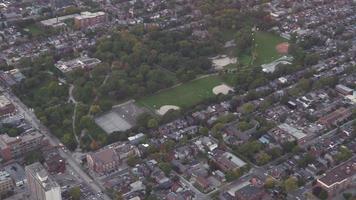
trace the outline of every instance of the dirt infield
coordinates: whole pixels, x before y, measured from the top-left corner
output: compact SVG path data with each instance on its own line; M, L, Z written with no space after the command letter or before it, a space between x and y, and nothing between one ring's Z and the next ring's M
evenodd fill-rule
M278 52L280 54L288 54L289 48L289 44L288 42L284 42L279 44L276 46L277 53Z
M229 86L225 84L222 84L213 88L213 92L215 95L222 94L227 95L230 91L234 91L233 88L232 88Z
M163 115L165 114L170 110L177 110L181 109L177 106L173 105L165 105L161 107L159 108L161 109L157 110L157 112L159 115Z

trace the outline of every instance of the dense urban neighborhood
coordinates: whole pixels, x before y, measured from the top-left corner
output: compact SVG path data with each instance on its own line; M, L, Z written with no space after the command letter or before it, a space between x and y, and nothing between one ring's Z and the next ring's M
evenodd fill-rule
M356 0L351 0L0 0L0 199L13 200L239 200L356 200Z

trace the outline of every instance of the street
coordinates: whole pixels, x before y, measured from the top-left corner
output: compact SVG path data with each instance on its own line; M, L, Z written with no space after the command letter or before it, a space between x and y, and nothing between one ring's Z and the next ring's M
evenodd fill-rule
M44 126L37 118L34 113L15 96L12 92L8 91L7 91L3 93L7 98L11 100L14 105L15 105L19 112L20 113L24 115L25 119L29 121L33 127L40 131L43 135L44 134L49 141L52 146L59 146L61 142L60 141L59 139L55 137L50 133L49 129ZM66 161L73 170L74 173L83 180L86 184L90 186L93 191L98 194L102 192L105 189L95 180L94 180L90 177L82 170L80 165L73 157L71 152L69 151L64 151L63 149L59 148L58 149L59 151L61 156L66 159ZM110 200L110 198L105 194L101 197L105 200Z

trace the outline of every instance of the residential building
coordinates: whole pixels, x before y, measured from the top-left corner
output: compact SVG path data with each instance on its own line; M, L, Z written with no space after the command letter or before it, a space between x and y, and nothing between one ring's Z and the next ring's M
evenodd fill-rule
M74 24L75 28L79 29L88 28L88 27L103 23L105 23L107 20L107 15L105 12L101 12L102 11L93 13L89 12L82 12L79 16L75 16L74 19Z
M336 91L337 91L343 95L352 95L353 93L353 89L350 88L346 86L339 84L335 86Z
M35 200L61 200L61 190L59 185L56 181L51 178L45 168L38 162L37 162L25 167L25 169L27 180L28 188L31 195L31 198Z
M229 152L219 151L221 150L216 150L214 155L213 156L213 161L221 170L225 172L232 171L245 166L246 164L246 163L236 156Z
M356 157L353 157L353 158L342 164L325 173L325 175L317 180L317 185L321 187L327 191L330 197L336 194L338 194L344 190L350 188L355 188L356 186Z
M39 149L45 142L44 136L35 130L34 132L28 133L20 136L14 137L10 137L9 135L5 134L0 135L0 154L4 160L8 161L9 160L22 156L27 153L34 150Z
M4 171L0 171L0 194L4 194L8 192L13 190L14 188L14 182L10 176L10 174L8 172Z
M116 171L119 167L122 162L122 160L126 158L131 155L139 155L139 151L136 147L126 143L122 143L118 142L102 148L95 152L87 154L87 156L86 157L89 169L99 174L107 174Z
M26 177L24 168L19 164L16 162L10 162L12 163L7 163L5 167L4 165L4 169L8 174L9 172L10 176L13 180L16 187L20 187L24 186Z
M0 117L7 116L13 114L16 110L15 106L10 102L11 101L4 96L2 94L0 97Z
M237 191L236 190L235 197L239 200L257 200L264 199L264 198L267 194L264 190L263 188L254 186L255 185L250 184L246 186Z
M285 123L284 123L282 124L281 124L275 128L269 131L268 133L273 139L282 144L288 142L297 141L298 144L301 144L305 143L308 137L308 135L303 132L303 131L296 128L295 127Z
M44 160L44 165L47 170L50 174L60 173L64 173L66 169L66 163L63 157L61 156L56 148L52 148L44 151L43 152Z
M351 116L352 115L352 111L350 109L343 107L342 107L332 112L325 116L322 117L317 121L321 124L329 128L333 127L332 126L332 125L336 126L341 122L345 120Z

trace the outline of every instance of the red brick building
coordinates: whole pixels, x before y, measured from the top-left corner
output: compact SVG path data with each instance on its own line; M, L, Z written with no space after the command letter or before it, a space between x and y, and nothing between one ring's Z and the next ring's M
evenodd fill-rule
M353 158L346 162L334 168L326 173L322 178L318 179L317 178L317 183L316 185L321 187L327 191L330 199L335 195L349 188L356 188L356 157L353 157Z
M352 111L351 110L344 107L342 107L327 115L322 117L317 121L321 124L329 128L331 128L332 125L336 126L341 122L345 120L351 116L352 115Z
M16 109L14 105L4 96L2 96L4 95L0 96L0 117L6 116L15 113Z
M0 135L0 154L4 160L8 161L14 158L22 156L31 151L41 148L44 143L45 145L46 141L43 135L38 132L32 132L30 133L16 137L11 137L6 134Z
M107 174L116 171L119 167L123 159L127 158L130 155L138 155L138 149L134 146L124 143L116 143L103 148L95 152L87 154L87 156L86 157L89 169L99 174Z
M50 148L43 150L44 164L45 167L47 171L51 174L60 173L64 173L66 169L66 163L63 157L61 157L57 149L53 147L50 147Z
M94 13L88 12L83 12L79 15L81 16L76 16L74 19L74 24L75 28L80 29L88 28L88 27L103 23L105 23L107 20L107 14L103 12L98 12Z

